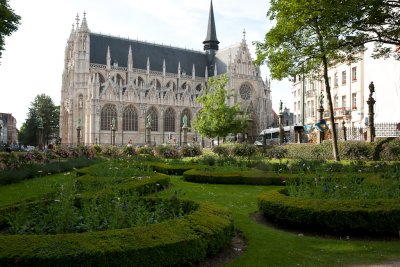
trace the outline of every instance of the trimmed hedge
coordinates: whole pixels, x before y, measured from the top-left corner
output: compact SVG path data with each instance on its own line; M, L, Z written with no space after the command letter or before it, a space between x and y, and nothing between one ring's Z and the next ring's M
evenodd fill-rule
M88 166L103 161L100 159L76 158L71 159L64 159L60 161L55 161L47 163L39 164L41 163L28 164L23 166L18 169L12 170L5 170L0 173L0 184L2 185L16 183L20 182L27 179L44 176L49 174L58 173L71 170L74 168L80 168Z
M263 185L284 185L285 178L281 174L269 172L265 172L260 170L253 169L249 170L237 171L217 172L213 169L194 169L183 172L183 176L186 181L200 183L232 184L240 184Z
M168 266L194 262L198 261L228 245L233 235L233 225L231 217L227 210L209 204L199 203L198 209L191 214L179 219L142 227L75 234L37 235L0 235L0 266L114 266Z
M186 171L192 169L197 168L200 166L197 164L192 164L174 163L154 162L149 162L148 164L154 171L170 175L181 175Z
M287 196L285 188L280 190L267 192L259 196L258 201L259 210L263 213L265 217L283 226L298 227L336 234L355 235L375 235L398 236L400 233L400 200L388 200L384 199L376 200L334 200L306 199Z

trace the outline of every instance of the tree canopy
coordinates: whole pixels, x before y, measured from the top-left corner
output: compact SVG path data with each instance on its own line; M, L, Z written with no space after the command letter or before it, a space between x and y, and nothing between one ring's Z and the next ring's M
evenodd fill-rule
M12 9L10 7L8 3L8 0L0 0L0 59L2 56L2 52L4 49L5 40L5 36L9 36L13 32L17 30L18 28L19 23L20 19L20 16L16 15Z
M221 137L225 137L230 133L238 133L243 131L247 126L247 116L242 114L242 112L238 103L230 107L227 103L228 98L230 97L229 92L230 91L225 88L228 82L228 78L224 75L221 75L220 78L210 78L208 85L208 89L206 93L196 99L202 106L193 123L196 130L201 136L209 138Z
M27 145L39 145L39 124L43 124L43 140L44 144L48 144L54 140L58 139L59 129L59 106L55 106L51 98L44 94L42 94L35 97L34 101L32 102L27 115L27 120L23 124L20 130L19 139L20 143Z

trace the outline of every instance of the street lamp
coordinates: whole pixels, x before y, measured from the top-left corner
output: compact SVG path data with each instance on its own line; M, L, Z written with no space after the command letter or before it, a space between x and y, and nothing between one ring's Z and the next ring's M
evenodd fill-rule
M111 124L111 145L115 146L115 130L116 132L115 125L115 119L113 116Z

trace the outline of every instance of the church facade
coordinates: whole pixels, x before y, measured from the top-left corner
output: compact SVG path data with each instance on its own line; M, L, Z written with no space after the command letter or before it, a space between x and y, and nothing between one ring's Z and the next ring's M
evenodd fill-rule
M270 82L261 78L259 68L254 65L244 35L242 41L220 51L217 37L212 3L211 2L206 39L203 43L205 52L201 52L93 33L89 29L85 14L80 24L77 16L76 27L73 27L66 46L64 68L62 79L60 114L60 135L62 144L68 145L85 144L112 144L112 129L115 128L115 145L122 145L130 142L143 145L146 141L146 118L150 113L151 121L151 143L158 144L172 142L178 143L181 138L182 117L186 116L189 128L188 137L189 142L202 140L190 123L202 107L195 99L205 92L209 77L225 74L229 79L227 89L233 89L233 96L228 100L230 104L239 103L242 110L247 111L250 116L249 126L244 133L250 141L257 136L260 131L272 123L272 107L270 91ZM78 141L78 126L80 130L80 140Z

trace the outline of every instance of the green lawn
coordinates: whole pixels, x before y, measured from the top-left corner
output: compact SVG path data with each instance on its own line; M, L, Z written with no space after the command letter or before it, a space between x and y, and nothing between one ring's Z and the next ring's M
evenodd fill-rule
M373 241L357 241L347 240L337 240L303 236L275 229L256 222L249 215L257 210L257 197L262 191L275 190L279 187L269 186L232 185L200 184L185 182L179 177L174 176L171 180L173 185L167 190L158 194L165 197L172 196L176 190L179 197L212 202L229 208L233 214L235 226L243 232L248 242L248 247L243 255L232 262L227 266L253 267L264 266L346 266L375 263L393 260L400 260L400 241L381 242ZM42 196L54 190L63 184L73 181L75 177L75 172L69 172L29 180L16 184L0 186L0 207Z
M400 259L400 241L357 241L347 240L338 240L304 236L299 236L295 233L291 233L275 229L256 222L249 215L257 210L257 196L262 192L275 189L279 187L266 186L232 185L200 184L196 184L183 181L180 177L172 177L173 186L165 192L158 193L162 196L171 196L175 190L179 192L180 197L216 203L230 209L233 215L235 226L244 233L248 241L248 247L243 255L232 262L227 266L247 266L252 267L263 266L350 266L354 264L367 264Z

